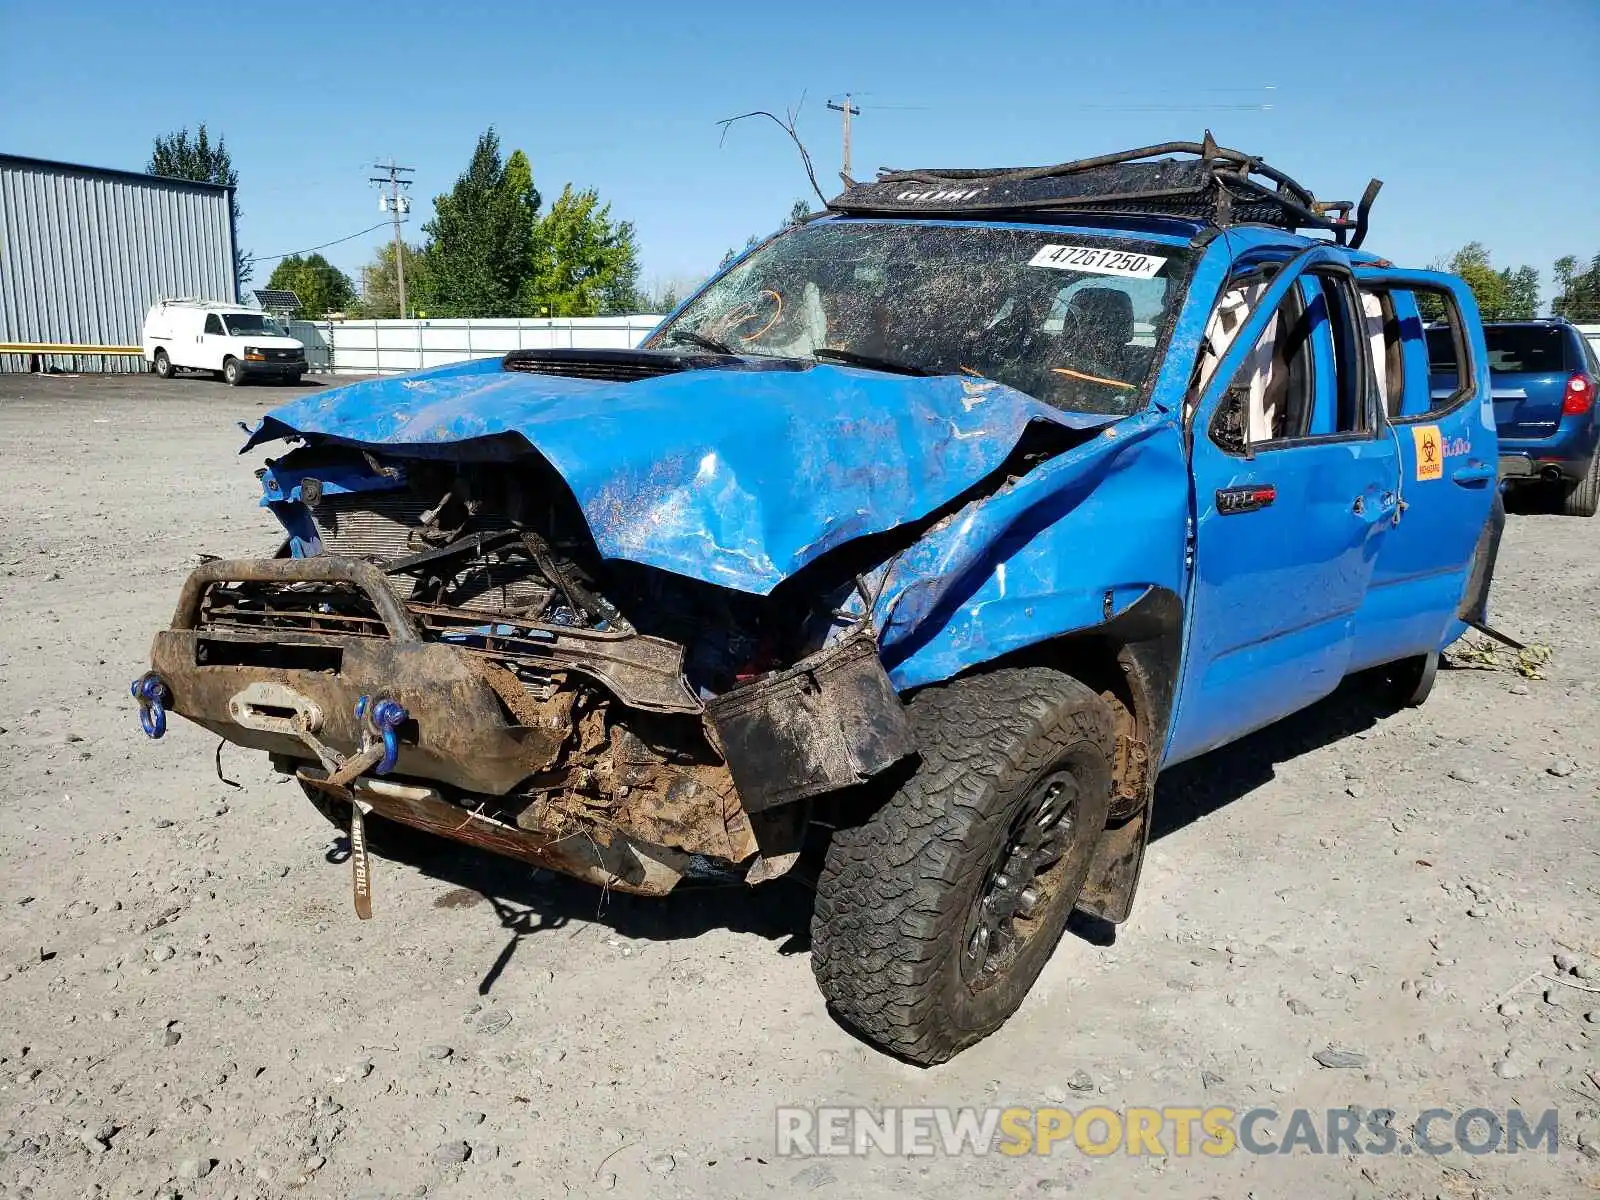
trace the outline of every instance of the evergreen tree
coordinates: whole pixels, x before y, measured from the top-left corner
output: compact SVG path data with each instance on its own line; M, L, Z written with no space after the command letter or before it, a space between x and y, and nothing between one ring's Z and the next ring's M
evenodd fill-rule
M156 137L146 171L152 175L226 185L237 189L238 175L223 137L211 143L206 124L201 122L192 138L186 127L167 135ZM241 287L252 278L253 266L249 255L235 246L236 279ZM235 190L231 198L231 214L235 232L242 213Z
M429 240L425 252L427 279L426 299L435 315L459 317L505 316L517 311L518 299L530 275L539 196L533 185L527 158L518 151L509 163L501 161L499 137L492 127L480 137L467 170L458 179L451 192L435 197L435 217L424 228Z

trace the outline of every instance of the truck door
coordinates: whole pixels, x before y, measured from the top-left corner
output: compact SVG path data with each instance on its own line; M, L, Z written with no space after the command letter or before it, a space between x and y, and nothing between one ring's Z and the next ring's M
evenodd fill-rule
M1368 318L1381 391L1397 443L1402 511L1379 548L1370 591L1357 618L1352 670L1439 650L1464 629L1458 617L1476 549L1491 513L1497 482L1498 444L1493 393L1476 305L1469 289L1459 279L1435 273L1359 268L1355 273ZM1458 370L1448 388L1430 388L1428 336L1451 341ZM1432 313L1442 312L1441 322L1424 332L1418 303Z
M1355 617L1366 595L1378 549L1394 518L1398 501L1396 447L1381 412L1353 276L1339 250L1318 246L1290 261L1262 290L1189 412L1194 533L1185 643L1176 711L1164 761L1171 763L1202 753L1312 703L1335 688L1349 668ZM1219 309L1240 293L1229 288Z

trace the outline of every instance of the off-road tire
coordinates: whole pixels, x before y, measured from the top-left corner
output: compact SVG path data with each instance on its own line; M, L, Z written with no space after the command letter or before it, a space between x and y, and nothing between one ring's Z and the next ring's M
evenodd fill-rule
M1565 516L1593 517L1600 508L1600 451L1597 451L1582 478L1574 482L1562 483L1561 510Z
M169 356L164 349L157 349L153 356L153 366L155 374L162 379L172 379L175 372Z
M996 1030L1015 1012L1055 948L1083 885L1110 806L1114 718L1105 703L1083 683L1048 668L1003 669L921 691L908 706L922 758L894 796L862 823L835 831L818 882L812 929L813 968L822 992L838 1017L889 1053L922 1065L942 1062ZM1033 913L1014 956L982 986L969 983L964 972L969 922L1017 819L1043 780L1069 770L1077 791L1067 842L1055 868L1057 879Z
M241 365L237 359L230 356L224 360L222 374L224 382L233 387L240 386L244 381L244 373Z

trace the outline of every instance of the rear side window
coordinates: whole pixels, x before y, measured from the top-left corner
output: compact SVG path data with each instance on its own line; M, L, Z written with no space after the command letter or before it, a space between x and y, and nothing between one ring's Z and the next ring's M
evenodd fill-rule
M1485 327L1490 371L1494 374L1551 373L1569 371L1577 364L1568 362L1568 338L1563 328L1552 326L1490 326Z
M1452 330L1445 326L1436 326L1427 330L1427 341L1429 370L1434 373L1454 373L1457 368L1455 337Z
M1413 419L1453 409L1475 391L1476 382L1465 327L1453 296L1446 289L1421 288L1398 290L1391 297L1396 305L1409 311L1434 312L1443 314L1425 329L1426 351L1404 332L1408 323L1402 321L1403 352L1406 363L1407 388L1401 403L1399 420Z

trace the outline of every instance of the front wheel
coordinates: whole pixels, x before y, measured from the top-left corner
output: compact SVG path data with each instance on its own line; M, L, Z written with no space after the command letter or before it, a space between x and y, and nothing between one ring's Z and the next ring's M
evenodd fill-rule
M154 372L162 379L171 379L175 372L169 356L164 349L156 349L153 358Z
M1563 484L1562 511L1567 516L1593 517L1600 508L1600 451L1597 451L1582 478L1574 482Z
M1111 802L1112 716L1104 701L1082 683L1047 668L1005 669L922 691L909 705L922 762L891 799L861 824L835 832L818 883L813 927L813 968L824 996L840 1018L888 1052L921 1064L941 1063L998 1028L1015 1012L1053 952L1087 877Z
M244 376L242 366L236 358L228 357L223 364L223 380L230 386L239 386L243 381Z

